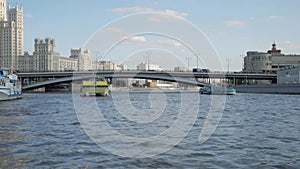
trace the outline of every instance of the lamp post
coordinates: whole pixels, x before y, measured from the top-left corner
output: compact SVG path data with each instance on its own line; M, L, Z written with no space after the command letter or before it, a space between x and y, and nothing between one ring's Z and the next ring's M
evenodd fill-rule
M95 53L96 67L95 66L97 72L98 69L98 64L100 64L99 60L98 59L98 51L93 52Z
M230 60L229 56L226 60L228 64L227 67L228 65L228 72L229 74L230 64L231 58Z
M185 59L187 59L188 67L188 73L190 69L190 59L192 58L188 57Z
M240 56L242 59L242 65L241 68L242 66L242 70L243 72L244 64L244 55L242 53Z
M195 54L197 61L196 59L197 63L197 68L198 70L198 66L199 54L198 53L194 53L194 56Z
M150 69L150 55L153 53L150 51L146 51L146 53L145 53L147 57L147 68L148 66L147 71L151 70Z

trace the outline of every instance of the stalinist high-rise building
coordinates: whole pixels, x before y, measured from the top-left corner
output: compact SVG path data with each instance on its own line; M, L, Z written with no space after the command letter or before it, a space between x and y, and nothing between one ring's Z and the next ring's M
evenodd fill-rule
M8 6L7 10L6 0L0 0L0 66L6 68L11 69L18 70L19 67L18 62L18 58L19 56L24 54L23 47L24 36L23 13L23 8L17 5L13 7Z

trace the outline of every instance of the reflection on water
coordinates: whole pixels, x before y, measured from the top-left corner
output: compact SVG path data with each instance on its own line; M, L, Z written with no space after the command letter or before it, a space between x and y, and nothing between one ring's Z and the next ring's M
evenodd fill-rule
M103 168L233 168L300 168L300 109L299 104L300 96L278 95L243 94L227 97L225 107L221 121L217 129L211 138L203 144L199 144L198 138L207 115L211 98L210 96L201 96L200 110L193 128L183 140L170 151L152 158L139 159L119 157L104 150L92 141L84 132L79 123L73 106L71 94L58 94L25 94L24 99L0 103L0 168ZM180 96L178 93L168 93L165 97L168 101L166 110L153 124L138 124L129 122L118 113L112 98L97 98L97 104L102 106L105 118L109 121L110 125L117 128L119 132L129 136L142 137L149 137L167 129L174 121L177 115ZM147 102L147 98L156 96L147 96L142 93L134 93L130 96L132 104L140 110L147 108L151 110L151 103Z

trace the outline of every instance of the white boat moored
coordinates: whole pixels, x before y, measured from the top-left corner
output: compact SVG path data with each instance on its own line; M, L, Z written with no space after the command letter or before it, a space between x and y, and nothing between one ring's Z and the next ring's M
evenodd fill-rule
M5 70L0 68L0 101L4 101L8 100L19 99L22 97L22 87L21 83L18 79L17 75L15 74L8 74Z

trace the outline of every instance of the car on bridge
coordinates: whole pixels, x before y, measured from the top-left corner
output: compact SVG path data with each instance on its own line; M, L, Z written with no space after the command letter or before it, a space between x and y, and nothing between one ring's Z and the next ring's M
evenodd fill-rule
M204 73L208 73L211 71L209 69L195 68L193 68L193 72L199 72Z

